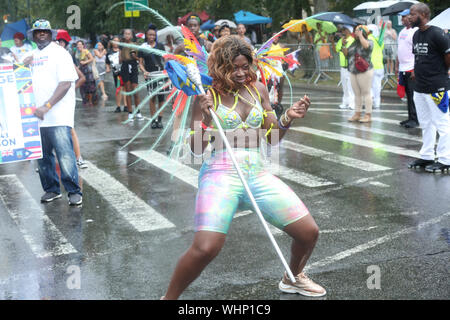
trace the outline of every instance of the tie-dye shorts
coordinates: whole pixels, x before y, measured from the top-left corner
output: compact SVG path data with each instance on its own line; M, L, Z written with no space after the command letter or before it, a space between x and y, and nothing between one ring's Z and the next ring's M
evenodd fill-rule
M227 233L233 217L238 208L242 210L254 209L229 155L225 150L213 154L211 158L204 162L199 174L199 186L196 198L195 221L195 231L213 231L223 233ZM235 157L240 167L258 206L266 221L281 230L288 225L307 215L309 211L293 190L278 178L264 169L263 162L258 149L234 149Z

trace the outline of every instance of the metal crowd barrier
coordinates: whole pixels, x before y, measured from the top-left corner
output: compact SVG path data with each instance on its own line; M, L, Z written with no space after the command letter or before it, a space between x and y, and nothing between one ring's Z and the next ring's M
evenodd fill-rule
M288 54L300 48L298 59L301 65L298 70L299 70L304 72L303 79L307 80L307 83L312 83L316 84L322 80L329 80L332 78L326 73L335 72L340 73L340 64L339 53L336 53L334 49L334 44L329 43L315 45L311 44L283 44L283 46L291 49L284 54ZM395 72L395 62L397 55L397 43L385 44L385 47L383 51L383 62L385 69L382 85L382 89L388 86L395 89L397 85L397 75ZM323 51L321 56L320 50L329 51L329 58L324 58L327 56ZM256 49L260 47L260 45L255 45ZM392 61L392 69L391 66L390 61ZM338 86L341 85L339 81Z

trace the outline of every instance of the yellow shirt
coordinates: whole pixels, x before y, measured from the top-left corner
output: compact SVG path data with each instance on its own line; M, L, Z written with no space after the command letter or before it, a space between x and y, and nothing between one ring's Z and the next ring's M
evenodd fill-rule
M344 68L348 67L348 60L345 56L341 50L342 50L342 37L337 43L335 49L336 47L336 52L339 52L340 64L340 66ZM347 39L347 44L346 42L345 48L347 48L355 41L353 37L349 35L346 39Z
M370 34L368 38L373 41L373 48L371 57L371 61L375 70L384 69L383 58L384 41L381 46L379 44L376 38L371 34Z

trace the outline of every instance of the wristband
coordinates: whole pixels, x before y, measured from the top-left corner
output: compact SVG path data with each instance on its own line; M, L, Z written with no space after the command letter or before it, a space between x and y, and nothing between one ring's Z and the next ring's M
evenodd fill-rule
M51 107L53 106L49 103L51 102L48 102L44 105L49 109L53 108Z
M278 124L279 128L285 130L289 129L290 125L286 126L286 127L282 125L281 118L281 116L279 120L278 119Z
M289 128L290 126L289 121L290 123L290 120L287 116L285 112L280 118L278 121L279 125L281 129L285 129L285 130ZM284 125L283 122L283 116L286 121L287 121L288 125Z

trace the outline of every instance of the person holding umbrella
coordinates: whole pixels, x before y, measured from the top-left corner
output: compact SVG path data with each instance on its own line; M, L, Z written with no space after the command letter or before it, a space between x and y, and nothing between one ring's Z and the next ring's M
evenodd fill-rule
M371 122L372 104L371 90L373 74L373 66L371 61L371 57L373 48L373 41L368 39L369 33L367 26L360 25L355 28L355 40L348 49L346 48L342 49L343 53L348 59L348 63L352 87L355 97L355 113L348 121L353 122L357 121L366 123ZM365 104L365 114L363 118L361 116L363 100Z
M313 57L313 36L309 31L306 23L301 25L301 32L299 36L299 48L301 49L300 54L301 64L305 71L303 78L308 79L312 77L314 60Z
M199 108L194 108L191 123L192 134L189 143L192 151L198 156L202 156L210 136L215 136L214 147L215 151L210 159L204 162L200 171L198 192L196 197L195 234L192 244L179 260L167 290L162 299L177 299L219 253L223 246L234 214L239 206L249 206L249 200L228 153L224 148L219 136L214 135L218 127L213 127L211 107L222 120L220 126L232 134L227 141L231 144L242 171L246 174L257 202L266 220L289 234L292 238L290 269L297 274L294 284L285 274L279 284L279 289L284 292L295 293L315 297L326 295L326 290L308 278L302 271L313 250L318 237L318 227L305 206L290 188L263 168L259 150L260 139L265 135L269 143L277 144L287 131L293 120L304 117L310 104L309 98L305 96L290 107L278 121L269 103L269 94L265 86L258 81L253 66L253 53L251 47L237 36L229 36L218 39L214 44L208 60L209 73L213 79L213 88L206 94L199 96Z
M353 29L350 25L340 25L341 37L336 44L335 49L336 53L339 53L340 65L340 73L343 92L342 104L338 106L341 109L349 108L354 110L354 95L350 79L350 73L348 69L348 61L347 57L343 54L343 48L347 48L354 42L354 38L351 36Z

